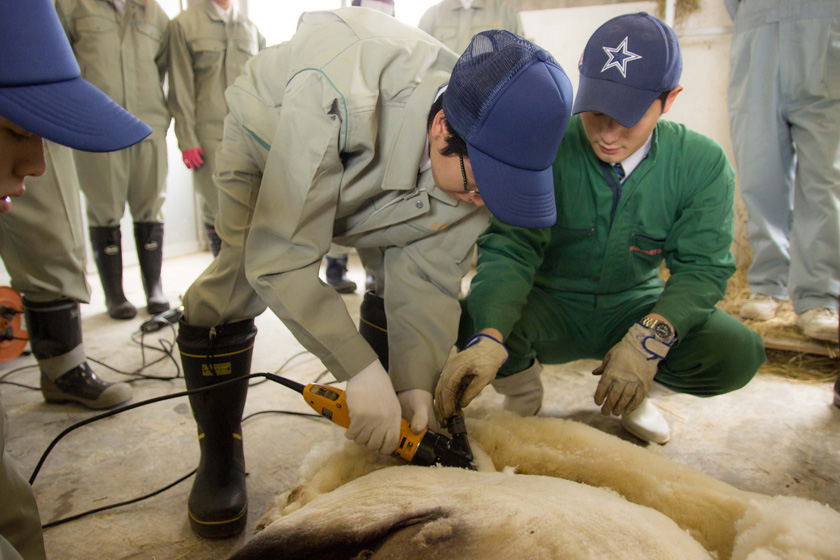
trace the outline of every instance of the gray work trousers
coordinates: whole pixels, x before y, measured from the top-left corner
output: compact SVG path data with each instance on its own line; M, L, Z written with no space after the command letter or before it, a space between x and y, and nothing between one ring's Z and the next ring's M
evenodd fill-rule
M790 298L797 314L815 307L838 308L837 297L840 290L840 2L832 0L743 0L737 6L732 43L728 98L731 130L742 196L749 214L748 235L755 256L747 274L751 291L781 299Z

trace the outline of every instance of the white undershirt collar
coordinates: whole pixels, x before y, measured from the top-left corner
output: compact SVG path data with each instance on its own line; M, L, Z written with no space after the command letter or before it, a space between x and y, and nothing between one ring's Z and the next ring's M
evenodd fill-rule
M653 133L651 133L644 145L632 154L619 163L620 163L625 173L625 177L623 181L635 170L648 154L652 145L652 139Z
M227 22L231 20L233 9L233 3L226 9L224 9L214 2L212 2L213 6L218 14L223 20Z

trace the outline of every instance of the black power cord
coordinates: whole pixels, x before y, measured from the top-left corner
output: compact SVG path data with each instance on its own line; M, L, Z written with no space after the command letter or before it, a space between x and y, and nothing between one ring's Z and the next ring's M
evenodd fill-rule
M170 394L138 402L91 417L70 426L55 437L45 450L30 477L29 484L33 485L47 457L61 439L77 429L94 422L144 406L172 399L204 392L224 387L236 382L259 377L282 384L285 379L271 373L255 373L208 386ZM137 498L100 507L41 525L44 530L97 513L135 503L157 495L173 487L195 474L196 468L188 473L160 489ZM243 418L242 422L258 415L272 413L293 415L311 418L324 419L319 414L280 410L265 410L253 413ZM289 359L286 363L296 356L306 352L302 352Z

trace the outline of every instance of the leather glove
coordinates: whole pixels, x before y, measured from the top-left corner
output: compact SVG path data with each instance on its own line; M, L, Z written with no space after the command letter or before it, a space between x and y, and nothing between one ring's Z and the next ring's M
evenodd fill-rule
M641 403L647 395L658 368L659 363L667 354L671 347L656 339L650 329L636 322L625 335L606 355L602 364L591 373L602 376L595 392L595 403L602 406L601 412L605 415L613 414L617 416L633 412Z
M402 417L409 421L411 429L415 434L419 434L427 427L437 431L438 425L435 418L433 406L433 398L431 392L421 389L410 389L396 393L402 409Z
M486 334L476 334L468 342L464 349L450 358L445 365L435 391L435 411L439 424L444 426L451 416L459 412L461 408L465 407L480 393L482 389L494 379L499 369L507 361L508 352L502 343Z
M204 164L203 155L203 149L199 147L187 150L182 153L182 157L185 164L188 169L198 169Z
M401 419L401 408L389 376L378 359L346 381L346 395L350 424L345 434L346 438L373 451L388 455L394 452L399 442Z

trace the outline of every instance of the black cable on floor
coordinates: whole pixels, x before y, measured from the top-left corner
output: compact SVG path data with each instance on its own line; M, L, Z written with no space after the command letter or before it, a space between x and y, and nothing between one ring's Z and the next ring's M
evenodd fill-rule
M51 451L64 436L77 429L90 423L144 406L171 399L203 392L226 386L235 382L240 382L245 379L263 377L265 381L278 376L267 373L256 373L200 388L180 392L149 399L106 412L79 422L68 427L52 440L42 455L29 480L30 485L33 485L36 478ZM160 489L140 497L117 503L100 507L64 518L43 524L41 528L46 529L104 511L136 503L157 495L173 487L187 479L195 473L195 468L191 472ZM259 415L272 413L277 414L285 414L312 418L323 419L319 414L280 410L265 410L252 413L242 418L242 422ZM278 370L282 370L291 358Z

